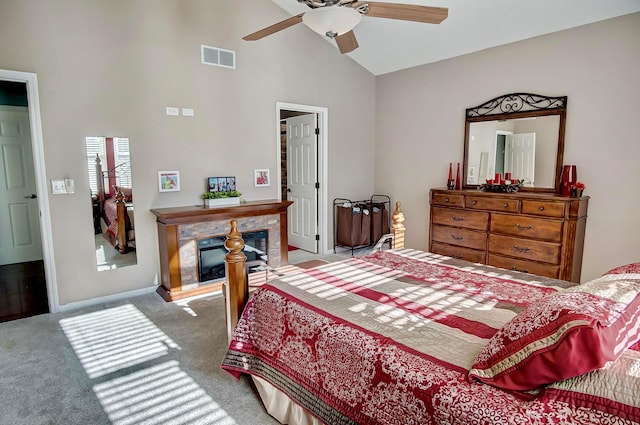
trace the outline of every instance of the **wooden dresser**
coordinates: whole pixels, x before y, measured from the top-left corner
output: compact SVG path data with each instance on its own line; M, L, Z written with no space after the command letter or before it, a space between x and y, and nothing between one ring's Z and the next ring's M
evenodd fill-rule
M573 198L560 196L556 194L525 193L489 193L476 190L461 190L431 189L430 194L430 223L429 250L435 253L493 266L576 282L580 282L581 267L588 202L589 197Z

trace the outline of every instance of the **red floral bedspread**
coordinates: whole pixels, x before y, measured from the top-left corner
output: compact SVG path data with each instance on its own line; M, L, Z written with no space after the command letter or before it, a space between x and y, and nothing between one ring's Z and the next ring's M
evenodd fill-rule
M467 374L480 350L497 330L532 301L566 286L566 282L466 263L445 257L413 250L381 252L307 270L266 284L252 296L236 329L221 367L235 376L246 373L262 377L327 424L397 424L410 425L443 424L628 424L640 422L640 344L626 350L622 357L604 369L552 385L535 394L510 393L482 383L469 381Z

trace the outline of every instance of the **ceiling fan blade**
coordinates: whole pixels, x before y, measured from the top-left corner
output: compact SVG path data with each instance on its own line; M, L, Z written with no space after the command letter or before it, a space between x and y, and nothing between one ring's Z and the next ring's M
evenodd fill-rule
M341 53L343 54L351 52L359 47L357 40L353 31L349 31L341 35L336 36L335 40Z
M448 17L448 8L424 6L420 5L400 4L396 3L374 2L358 1L350 7L358 8L359 6L368 5L368 11L365 16L411 21L435 24L439 24Z
M299 23L302 22L302 17L305 13L301 13L301 14L293 16L289 18L253 33L243 37L243 40L248 41L255 41L282 30Z

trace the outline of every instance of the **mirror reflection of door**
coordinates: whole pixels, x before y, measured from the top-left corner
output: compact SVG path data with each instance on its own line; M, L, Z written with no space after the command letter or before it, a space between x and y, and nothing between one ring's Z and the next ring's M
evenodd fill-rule
M92 136L85 139L89 183L91 191L90 200L92 206L94 239L97 265L98 272L137 264L134 210L131 167L131 161L128 138L116 137L100 137Z

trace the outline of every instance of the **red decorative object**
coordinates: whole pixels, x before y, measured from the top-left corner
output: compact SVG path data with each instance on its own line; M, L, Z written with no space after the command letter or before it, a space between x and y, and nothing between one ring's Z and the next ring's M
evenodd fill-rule
M450 163L449 166L449 171L447 183L447 188L450 190L454 189L454 182L452 168L452 163Z
M457 166L457 170L455 182L455 190L460 190L461 188L461 177L460 168L460 164L458 161Z
M577 165L564 165L562 170L560 186L560 194L564 196L569 196L571 193L571 189L572 185L574 185L577 180Z
M511 180L511 172L505 172L505 177L504 175L505 180Z

